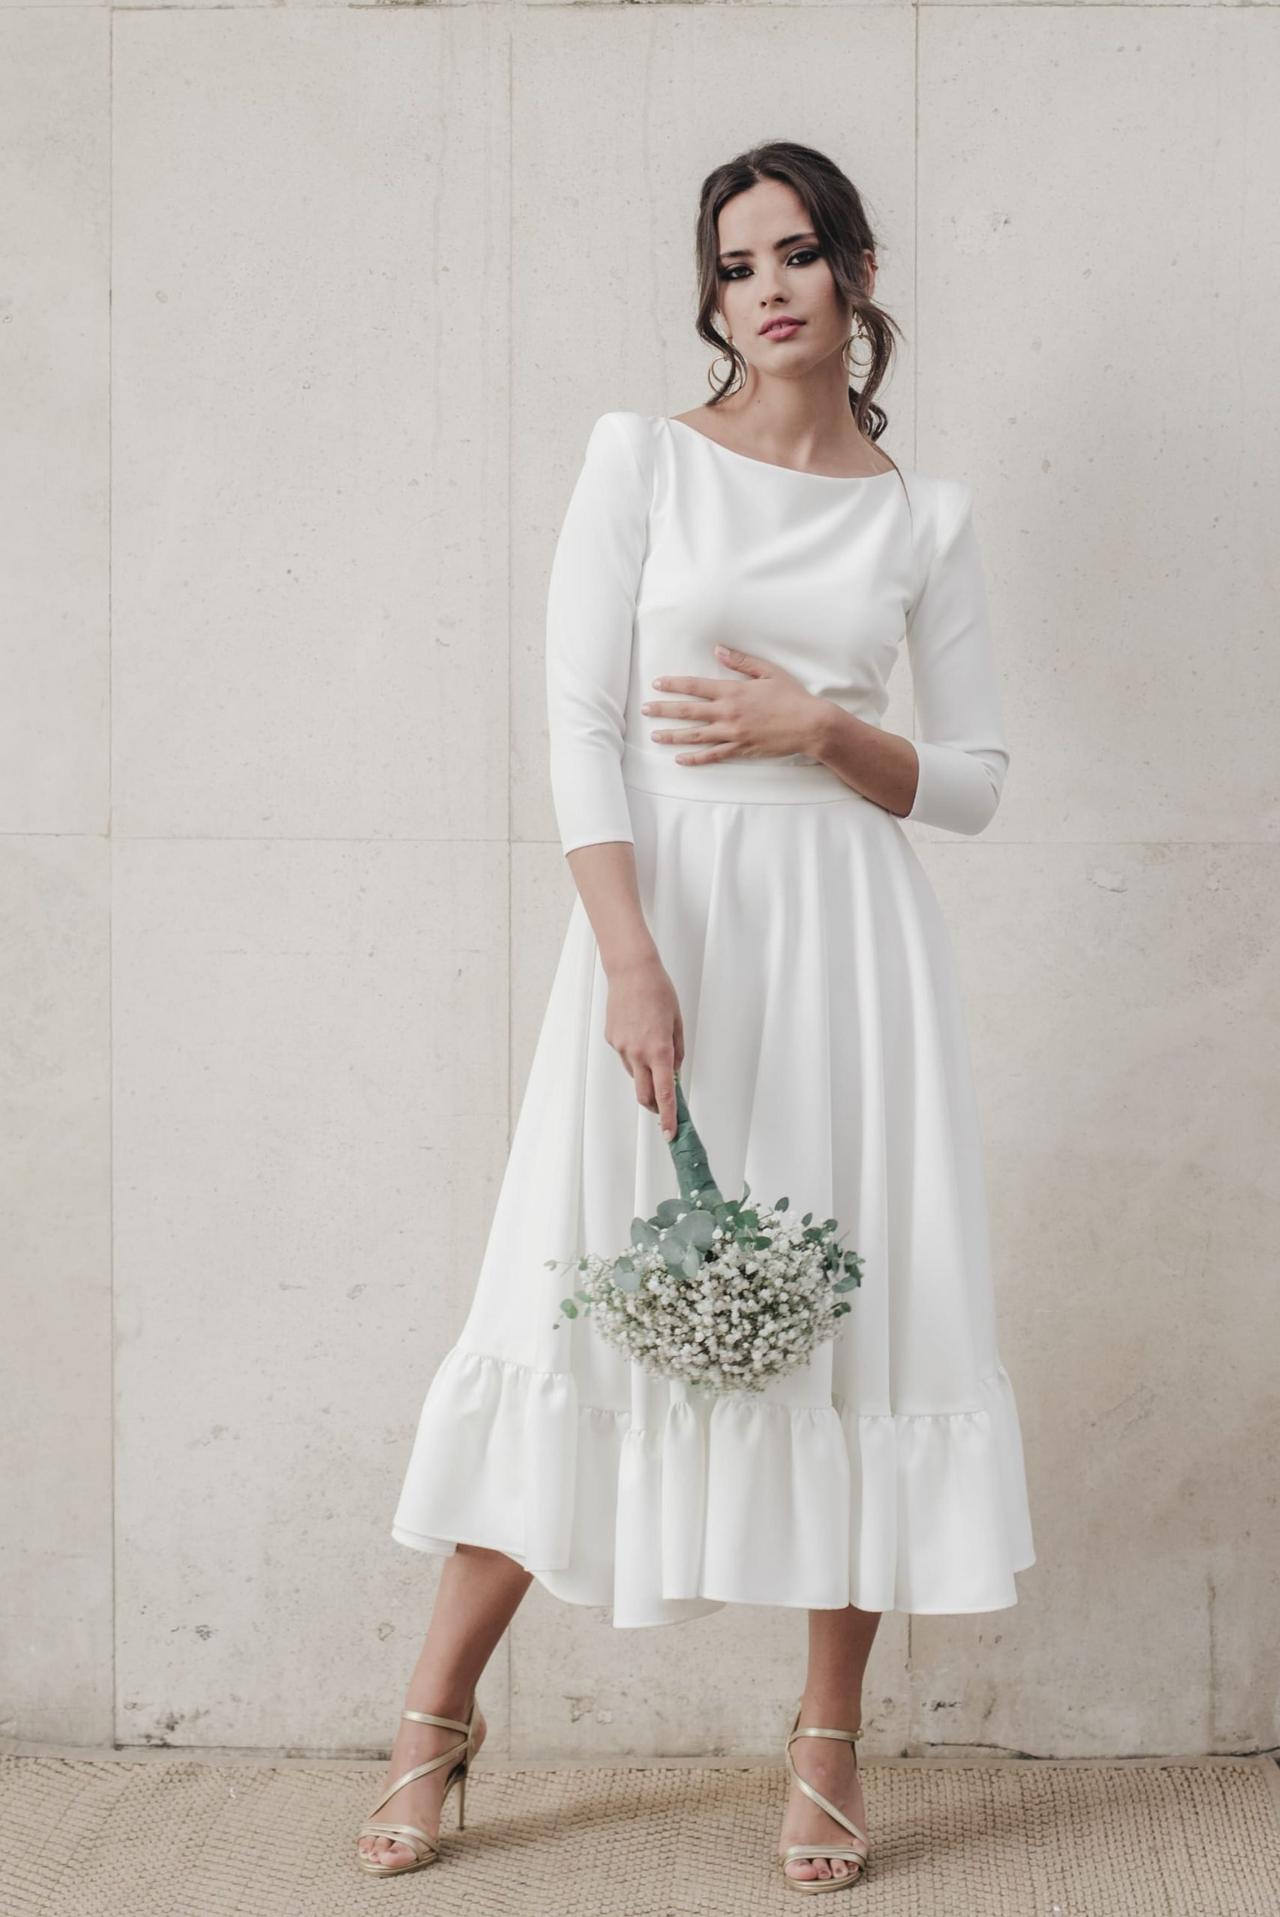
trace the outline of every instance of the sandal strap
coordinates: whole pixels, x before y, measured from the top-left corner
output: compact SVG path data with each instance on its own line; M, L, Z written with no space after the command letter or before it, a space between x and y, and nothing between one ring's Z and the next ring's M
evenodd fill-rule
M474 1705L471 1724L431 1713L408 1709L402 1710L402 1717L423 1723L456 1730L471 1735L474 1719Z
M793 1766L793 1775L801 1790L823 1809L832 1818L863 1843L869 1843L866 1833L859 1828L854 1821L796 1772ZM815 1854L810 1851L804 1854Z
M854 1742L863 1736L862 1727L855 1731L811 1726L793 1728L790 1737L807 1736L824 1736Z
M815 1844L794 1844L787 1847L785 1855L786 1861L798 1857L823 1856L851 1861L867 1862L867 1854L848 1846Z
M856 1731L807 1726L798 1727L801 1706L797 1707L795 1722L786 1742L786 1760L793 1779L807 1796L862 1843L869 1843L867 1836L842 1810L823 1795L798 1772L791 1751L792 1742L799 1736L822 1736L850 1741L851 1745L862 1735L861 1727ZM833 1854L822 1849L793 1849L797 1855L848 1855L848 1846L841 1846Z
M822 1736L854 1742L863 1736L863 1728L853 1731L810 1726L794 1727L788 1736L788 1744L797 1736Z
M398 1778L371 1809L371 1815L377 1812L405 1785L439 1768L446 1763L457 1760L459 1751L468 1748L466 1744L451 1746L448 1750L419 1766L408 1771Z
M367 1822L359 1834L360 1837L382 1834L419 1840L426 1845L429 1852L438 1854L439 1846L429 1835L417 1827L406 1824L383 1822ZM418 1848L417 1844L410 1843L416 1858L421 1863L424 1854Z

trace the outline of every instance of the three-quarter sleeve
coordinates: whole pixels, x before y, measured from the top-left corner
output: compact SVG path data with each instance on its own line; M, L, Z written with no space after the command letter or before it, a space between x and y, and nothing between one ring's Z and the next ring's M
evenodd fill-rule
M983 568L973 521L973 489L963 481L940 481L934 524L934 545L924 584L907 619L907 642L916 708L915 745L919 763L917 791L906 817L959 833L977 835L990 822L999 804L1009 760L1005 739Z
M597 418L588 439L583 462L563 518L549 577L546 629L546 692L552 797L564 854L588 843L635 840L621 767L637 591L647 542L653 454L642 415L610 412Z

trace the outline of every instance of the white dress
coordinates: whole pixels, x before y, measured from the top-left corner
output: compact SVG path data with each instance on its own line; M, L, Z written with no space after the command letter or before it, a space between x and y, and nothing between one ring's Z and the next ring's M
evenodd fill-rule
M395 1540L442 1555L463 1540L507 1552L562 1600L609 1608L615 1627L677 1623L732 1603L956 1614L1015 1605L1014 1573L1034 1563L1018 1413L997 1340L981 1148L962 1005L941 907L900 820L805 755L683 766L651 733L690 724L641 713L660 674L741 678L712 654L717 641L763 656L873 725L885 712L889 674L905 640L917 703L919 782L910 817L972 836L994 815L1008 762L969 485L907 472L855 478L813 475L732 452L683 422L614 410L596 420L557 543L548 593L546 675L553 797L563 851L607 839L633 842L643 910L680 1002L686 1046L680 1081L719 1189L835 1218L864 1265L835 1338L761 1394L720 1395L648 1374L559 1307L573 1275L546 1262L624 1249L633 1219L679 1191L668 1143L604 1035L607 984L588 917L575 896L476 1286L459 1333L430 1380L392 1526Z

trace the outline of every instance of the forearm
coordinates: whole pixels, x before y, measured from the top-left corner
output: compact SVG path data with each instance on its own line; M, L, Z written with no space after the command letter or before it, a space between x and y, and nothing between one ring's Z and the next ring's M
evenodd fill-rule
M661 961L641 904L632 842L612 840L578 846L566 855L569 867L597 941L604 970L611 979L625 970Z
M831 699L819 699L810 753L862 795L900 818L912 811L920 764L912 740L869 723L848 712Z

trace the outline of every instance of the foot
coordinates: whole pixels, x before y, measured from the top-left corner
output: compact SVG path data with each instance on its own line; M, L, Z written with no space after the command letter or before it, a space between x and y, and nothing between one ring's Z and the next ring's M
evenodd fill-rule
M786 1860L785 1853L790 1846L807 1842L847 1845L865 1851L865 1846L810 1798L793 1778L778 1847L785 1875L805 1880L820 1878L844 1878L858 1874L863 1866L843 1858L795 1856ZM864 1831L867 1827L863 1793L855 1746L845 1739L801 1737L791 1745L791 1755L797 1772ZM832 1719L802 1711L800 1723L830 1723ZM851 1721L843 1727L856 1731L861 1723Z
M443 1765L397 1790L373 1815L372 1821L413 1824L433 1838L438 1838L443 1795L453 1764ZM463 1733L402 1717L383 1784L384 1791L398 1776L461 1743ZM406 1842L380 1833L359 1838L358 1850L373 1861L398 1869L416 1862L415 1850ZM485 1738L487 1724L482 1711L477 1707L471 1746L472 1760ZM424 1709L465 1722L468 1714L410 1700L406 1707ZM460 1761L465 1753L459 1749L455 1761Z

